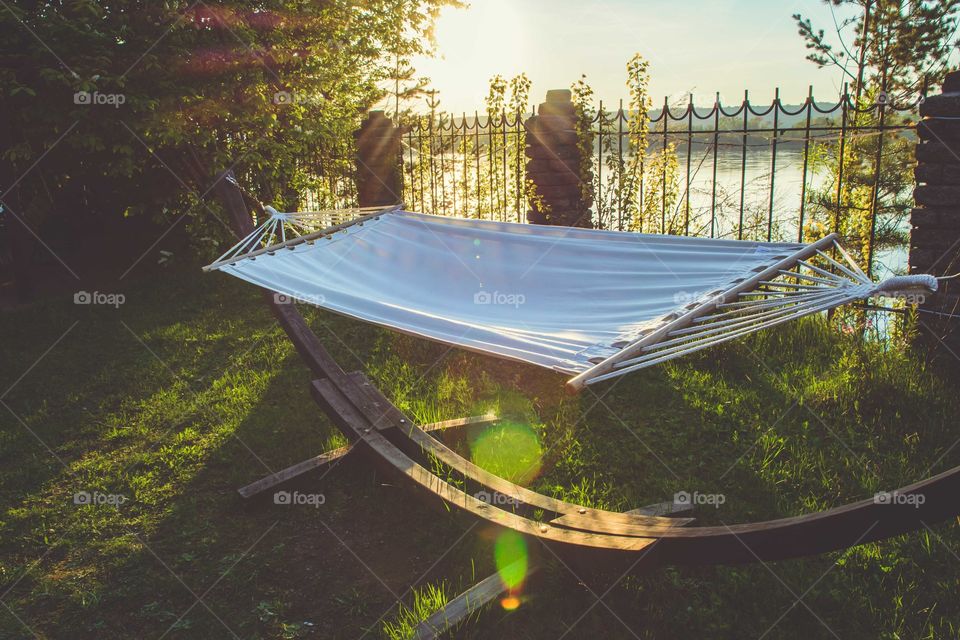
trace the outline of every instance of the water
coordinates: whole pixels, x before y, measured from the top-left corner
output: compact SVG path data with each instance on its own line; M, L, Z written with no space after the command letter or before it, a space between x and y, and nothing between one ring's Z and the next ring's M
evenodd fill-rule
M748 148L745 158L739 145L721 145L717 152L716 180L714 189L714 154L712 145L695 143L690 148L689 197L689 224L687 220L687 145L676 148L679 165L678 179L680 192L680 199L666 214L667 219L674 221L673 230L682 232L688 224L691 235L711 235L711 210L716 212L712 232L717 237L738 238L742 206L745 232L744 237L767 240L768 233L773 240L799 241L801 203L804 197L804 150L801 144L778 146L774 170L772 148ZM906 272L907 246L877 252L874 258L874 271L877 277ZM830 186L833 178L825 171L815 171L809 162L806 173L806 191L805 222L809 221L812 208L810 201L812 193ZM768 231L772 203L773 231ZM663 216L661 208L657 207L657 214Z
M747 140L747 154L743 155L741 134L720 134L714 182L712 134L709 142L695 139L690 147L689 186L687 190L687 141L677 147L679 200L664 213L659 202L654 202L655 228L659 229L662 218L667 220L666 228L673 233L733 238L740 236L742 210L743 238L795 242L800 240L800 214L804 191L805 155L803 144L791 141L778 144L774 169L772 144L760 138ZM478 201L476 191L477 157L448 151L442 161L434 155L437 179L431 184L429 170L425 171L423 189L419 183L419 168L414 168L413 184L409 172L405 195L411 206L438 213L520 221L525 220L526 204L516 195L517 169L522 173L522 163L517 163L511 153L506 162L506 173L500 151L491 158L484 147L479 159L483 197ZM874 272L878 277L905 272L907 261L907 247L879 251L874 257ZM828 171L817 171L809 162L806 173L806 200L804 223L808 222L816 207L809 203L813 192L829 187L832 180ZM615 198L608 192L594 204L595 220L606 228L620 228ZM598 156L595 150L594 169L604 184L601 194L609 187L610 169L605 163L610 151L604 152L604 167L598 167ZM662 149L661 140L654 140L649 153L656 154ZM660 197L648 182L644 197ZM491 189L490 171L500 177ZM464 175L468 194L464 198ZM501 182L504 176L508 182L505 188ZM430 193L436 189L436 201ZM459 185L454 193L454 180Z

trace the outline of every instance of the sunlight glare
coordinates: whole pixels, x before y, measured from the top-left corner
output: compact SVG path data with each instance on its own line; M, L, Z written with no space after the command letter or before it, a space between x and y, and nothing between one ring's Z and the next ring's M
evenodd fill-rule
M441 104L455 105L472 104L481 107L487 90L487 81L498 73L508 79L523 72L529 65L527 49L528 41L523 18L510 0L480 0L472 3L467 9L444 9L436 26L437 51L434 57L420 63L418 70L433 81L433 85L439 87L462 87L464 95L440 95ZM471 78L471 83L463 84L462 78Z

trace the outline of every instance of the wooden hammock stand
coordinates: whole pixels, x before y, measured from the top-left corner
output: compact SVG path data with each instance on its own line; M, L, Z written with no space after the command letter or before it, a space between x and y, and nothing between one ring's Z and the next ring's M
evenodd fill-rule
M612 560L622 566L643 556L643 567L655 564L729 564L779 560L823 553L906 533L960 514L960 466L893 492L902 496L923 495L923 501L904 499L888 505L869 499L817 513L763 522L725 526L689 527L693 519L603 511L565 502L532 491L478 468L427 432L493 420L490 415L419 427L392 404L361 372L346 373L333 359L293 305L278 303L271 291L263 291L264 299L312 373L311 391L315 400L351 443L349 447L316 457L239 490L248 498L356 449L429 500L439 500L474 517L540 541L561 557L570 558L580 564ZM230 173L221 175L214 188L229 215L234 232L242 239L254 229L249 213L257 205L248 201ZM445 464L482 490L511 497L509 506L485 502L439 478L420 462L425 454ZM496 592L489 579L474 587L489 600ZM471 610L458 600L462 612Z

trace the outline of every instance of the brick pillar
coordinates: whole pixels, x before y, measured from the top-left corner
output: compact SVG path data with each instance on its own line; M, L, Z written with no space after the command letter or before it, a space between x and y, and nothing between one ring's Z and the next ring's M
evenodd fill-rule
M921 120L917 128L920 140L916 153L918 164L915 171L917 186L914 193L916 208L912 209L909 263L910 273L929 273L940 276L960 272L960 71L947 74L941 95L929 96L920 107ZM940 282L940 291L922 306L928 309L951 314L960 312L960 281ZM956 327L956 321L939 319L932 314L921 314L921 319L927 327L941 337L950 334L950 343L960 345L960 332L949 330Z
M371 111L355 134L357 154L356 159L358 198L359 206L364 207L392 205L401 202L402 176L400 172L401 130L381 111Z
M534 183L536 196L527 215L529 223L565 226L592 227L591 201L584 198L581 188L585 180L589 185L590 175L581 176L581 163L582 157L576 129L576 112L569 90L553 90L547 92L546 101L539 106L538 114L526 120L527 140L526 154L528 158L526 166L527 178Z

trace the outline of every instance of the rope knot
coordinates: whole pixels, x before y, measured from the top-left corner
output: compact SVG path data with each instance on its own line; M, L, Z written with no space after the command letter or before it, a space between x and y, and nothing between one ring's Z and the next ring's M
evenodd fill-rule
M269 215L271 220L275 220L286 221L289 219L288 214L279 212L271 206L267 205L268 206L264 206L264 211Z

